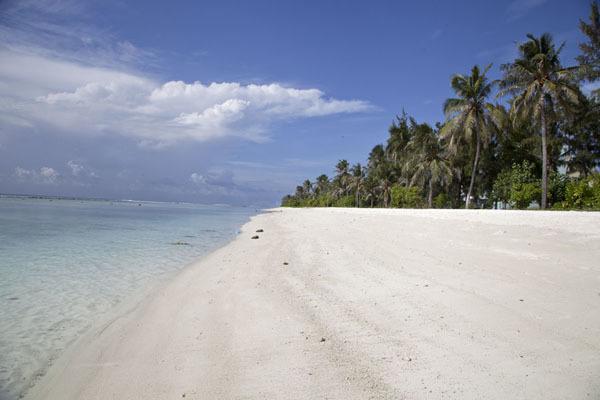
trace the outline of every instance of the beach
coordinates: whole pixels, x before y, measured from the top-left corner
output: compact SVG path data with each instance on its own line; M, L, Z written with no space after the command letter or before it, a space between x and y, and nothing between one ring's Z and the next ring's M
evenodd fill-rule
M252 217L233 241L190 265L115 318L91 330L67 350L26 397L30 399L300 399L443 399L595 399L600 397L600 213L475 210L312 209L277 209Z

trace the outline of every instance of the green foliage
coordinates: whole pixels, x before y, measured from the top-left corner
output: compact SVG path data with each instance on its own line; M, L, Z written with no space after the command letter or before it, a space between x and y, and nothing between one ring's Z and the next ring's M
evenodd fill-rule
M501 202L520 209L528 208L532 202L539 202L541 191L539 185L539 181L534 172L534 166L526 160L519 164L514 163L510 170L505 170L499 173L493 185L492 196L493 201L497 202Z
M547 204L560 209L600 209L600 96L583 96L581 89L581 79L592 81L600 78L600 13L594 1L588 23L581 21L580 28L585 35L578 66L563 67L560 58L563 45L555 45L551 35L527 36L527 40L517 46L517 57L511 62L501 66L502 79L491 83L486 76L489 66L483 70L476 66L466 75L454 74L450 81L457 98L448 99L443 106L446 120L433 127L426 123L421 124L404 112L392 121L385 144L375 144L368 156L366 166L342 159L335 166L334 176L320 175L314 181L306 180L292 194L282 198L282 207L459 207L473 201L473 207L492 207L500 203L515 208L526 208L536 201L543 209ZM496 87L500 88L496 96L507 100L500 105L488 102ZM566 167L567 174L582 176L578 180L559 173L559 167Z
M346 195L339 198L334 202L333 207L354 207L355 205L355 200L354 196L350 195Z
M569 182L569 178L565 175L554 171L549 175L548 190L549 201L552 206L559 204L565 200L566 196L566 188Z
M438 209L447 208L452 208L452 205L450 197L447 193L443 192L435 196L433 200L433 204L434 208L440 208Z
M577 56L577 60L581 64L580 72L582 78L591 81L596 80L600 78L600 13L597 1L593 1L591 4L591 10L589 18L589 23L580 20L580 30L587 38L586 42L580 44L581 55ZM600 92L597 88L596 90L596 95Z
M501 202L505 204L509 203L511 197L512 177L511 170L505 170L497 175L496 179L493 184L491 197L494 202Z
M533 166L526 161L519 165L517 164L513 165L511 172L511 179L510 202L517 208L521 209L528 208L531 203L535 201L539 202L541 191L539 185L539 181L535 176L533 172Z
M391 189L391 207L396 208L420 208L424 205L424 200L418 187L408 187L397 185L393 185Z
M565 209L600 210L600 173L596 173L584 178L571 180L566 184L565 195L565 199L558 207Z
M519 209L524 209L529 207L532 202L536 202L540 198L541 190L538 183L520 183L515 185L511 191L511 202Z

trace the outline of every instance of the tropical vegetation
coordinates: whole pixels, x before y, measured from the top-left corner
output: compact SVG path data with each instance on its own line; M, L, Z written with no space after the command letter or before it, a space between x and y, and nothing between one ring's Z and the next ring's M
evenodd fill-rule
M600 209L600 92L598 82L600 78L600 14L597 2L592 2L589 21L580 21L580 28L587 40L579 45L580 53L574 66L564 66L560 60L564 44L557 45L549 33L536 36L530 34L517 46L518 55L512 62L500 66L501 78L493 81L489 78L490 64L483 69L476 65L466 74L454 74L449 82L455 96L446 100L443 105L445 120L432 126L403 113L395 118L388 130L387 143L374 146L368 155L366 165L339 160L331 178L324 174L297 187L295 194L284 196L282 206L302 207L516 208Z

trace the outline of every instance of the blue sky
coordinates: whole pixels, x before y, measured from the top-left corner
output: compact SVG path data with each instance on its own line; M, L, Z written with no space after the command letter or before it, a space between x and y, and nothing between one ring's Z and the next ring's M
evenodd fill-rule
M418 2L380 1L251 1L110 1L24 0L0 1L0 192L258 205L272 205L304 179L331 172L337 159L363 162L372 146L386 139L389 123L403 109L421 121L442 121L441 103L452 95L448 80L453 73L467 72L472 65L494 63L491 78L498 77L498 66L516 56L516 43L523 41L527 33L551 32L557 42L566 41L562 63L571 64L583 39L578 29L578 18L587 18L590 4L585 0L562 1L558 0Z

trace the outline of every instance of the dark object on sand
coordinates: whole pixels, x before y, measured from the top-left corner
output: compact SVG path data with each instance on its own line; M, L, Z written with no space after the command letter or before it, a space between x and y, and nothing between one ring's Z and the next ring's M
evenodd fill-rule
M259 233L260 233L264 232L263 229L257 229L256 232Z
M323 336L320 341L321 342L325 342L326 340Z
M283 262L283 265L289 265L289 263L287 262Z
M255 235L250 238L252 239L257 239L260 237L257 235Z

